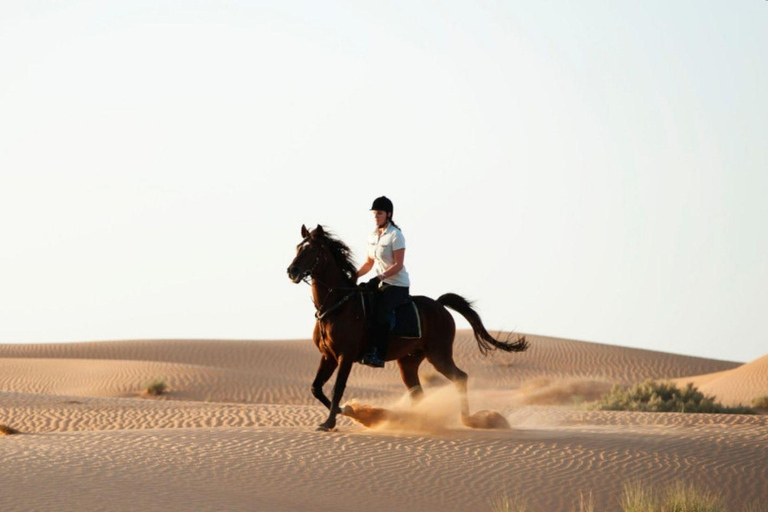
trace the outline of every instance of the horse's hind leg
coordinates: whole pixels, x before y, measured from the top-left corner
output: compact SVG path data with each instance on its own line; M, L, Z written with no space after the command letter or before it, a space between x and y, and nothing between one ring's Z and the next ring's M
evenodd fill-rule
M453 382L456 386L460 396L461 416L463 423L469 418L469 408L467 394L467 385L468 375L456 366L451 356L447 354L445 355L441 354L439 355L428 355L427 359L435 368L440 373Z
M410 395L412 406L419 402L423 396L423 391L418 374L418 368L425 357L424 352L420 350L397 360L399 366L402 379Z

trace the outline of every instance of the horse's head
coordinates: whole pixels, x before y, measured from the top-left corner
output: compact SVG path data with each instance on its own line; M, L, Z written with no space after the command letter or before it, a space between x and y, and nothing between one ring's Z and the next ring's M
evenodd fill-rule
M323 228L319 224L311 233L303 224L301 229L302 241L297 247L297 253L287 270L289 279L295 283L298 283L305 278L312 275L327 253L327 249L324 245L325 235Z

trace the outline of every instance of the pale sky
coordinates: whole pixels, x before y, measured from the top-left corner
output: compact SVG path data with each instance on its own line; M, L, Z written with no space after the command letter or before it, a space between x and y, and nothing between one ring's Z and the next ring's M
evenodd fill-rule
M436 297L451 290L474 300L488 329L503 329L736 361L750 361L768 353L768 58L768 5L767 1L401 2L49 1L5 2L0 8L0 344L150 338L310 339L314 319L308 286L291 284L286 275L303 225L324 224L347 242L362 261L367 234L374 228L369 205L378 195L389 195L407 241L406 262L414 294Z

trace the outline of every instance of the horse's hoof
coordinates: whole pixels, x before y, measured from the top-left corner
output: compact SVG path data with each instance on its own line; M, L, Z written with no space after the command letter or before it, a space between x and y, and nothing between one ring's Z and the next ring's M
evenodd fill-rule
M336 427L330 428L324 425L319 425L315 430L315 431L320 432L334 432L336 431Z

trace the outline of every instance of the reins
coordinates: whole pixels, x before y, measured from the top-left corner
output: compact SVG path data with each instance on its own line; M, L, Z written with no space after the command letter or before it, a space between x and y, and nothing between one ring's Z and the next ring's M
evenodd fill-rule
M329 314L339 308L344 304L354 295L355 295L356 291L352 291L344 296L343 298L327 309L323 312L319 309L316 311L315 316L317 320L321 320Z
M328 289L327 294L319 306L315 304L316 309L315 316L318 321L322 320L329 314L339 309L353 296L357 293L361 293L361 300L363 293L372 293L357 286L351 287L347 286L337 287L332 287L322 281L313 275L317 267L320 262L322 253L318 252L316 259L312 267L302 280L302 281L311 286L313 284L308 280L311 278ZM325 303L328 299L335 291L350 291L327 309L323 310ZM310 237L306 237L301 243L305 243ZM364 300L363 302L363 308L365 308Z
M312 275L320 259L320 255L319 254L309 274L302 279L302 281L311 286L313 285L308 281L310 277L328 289L328 291L325 297L319 306L315 305L316 309L315 316L317 320L321 320L330 313L338 309L350 299L356 293L362 293L365 291L357 287L332 287L322 281L316 277ZM323 312L323 307L328 299L334 291L350 291L338 301L324 311Z

